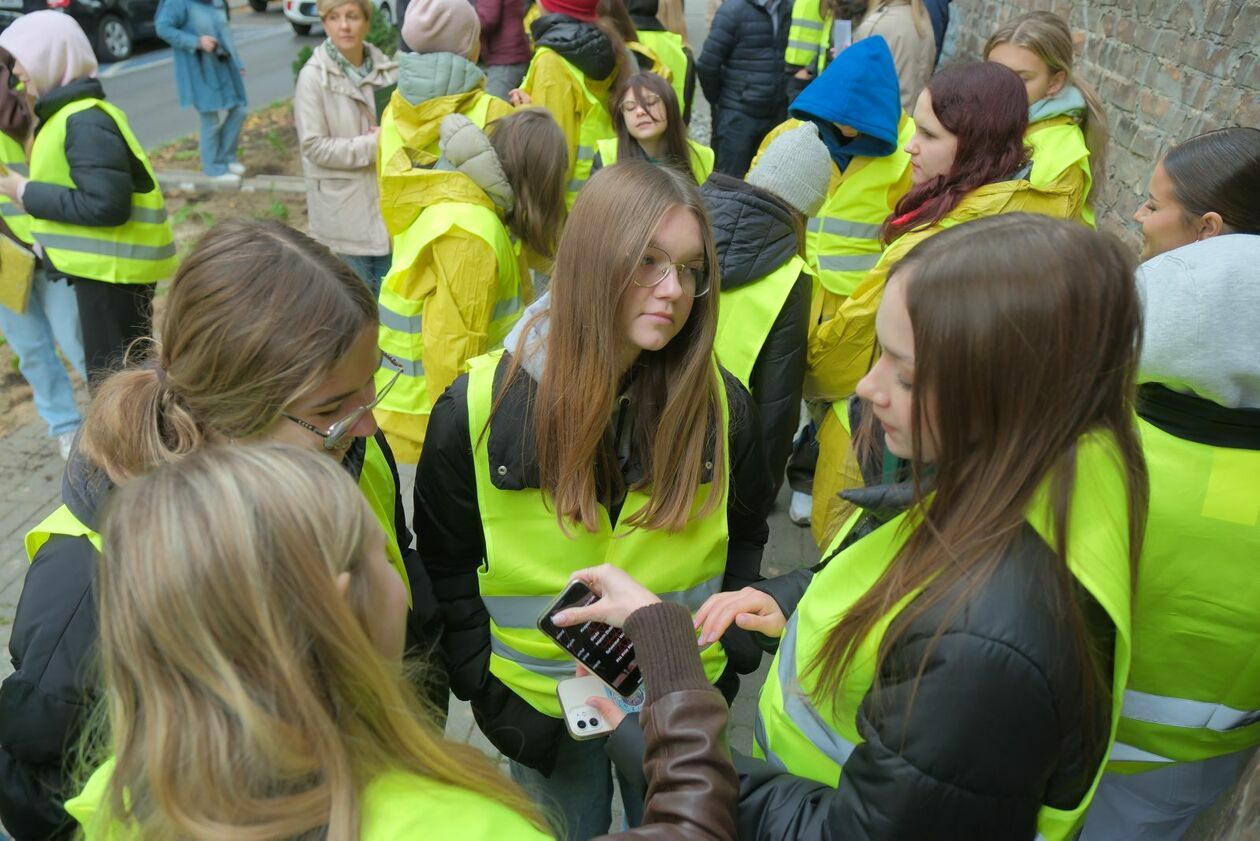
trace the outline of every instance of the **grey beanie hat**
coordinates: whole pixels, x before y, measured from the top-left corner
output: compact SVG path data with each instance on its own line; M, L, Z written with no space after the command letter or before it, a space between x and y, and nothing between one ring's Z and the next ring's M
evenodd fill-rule
M765 190L779 197L808 217L814 216L820 209L826 197L831 177L832 160L829 151L821 139L816 125L810 121L776 137L761 155L760 159L746 177L747 183Z

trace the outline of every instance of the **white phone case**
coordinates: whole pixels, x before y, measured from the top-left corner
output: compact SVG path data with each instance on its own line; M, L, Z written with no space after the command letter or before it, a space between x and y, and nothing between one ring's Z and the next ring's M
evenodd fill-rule
M557 684L557 693L566 725L571 736L576 740L585 740L609 734L614 729L596 709L586 704L589 697L607 697L604 683L593 675L564 679Z

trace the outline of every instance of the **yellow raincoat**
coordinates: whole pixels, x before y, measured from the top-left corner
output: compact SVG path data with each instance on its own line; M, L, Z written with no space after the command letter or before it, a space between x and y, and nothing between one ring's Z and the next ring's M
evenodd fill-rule
M390 164L382 178L382 212L388 229L400 232L395 238L395 261L381 288L383 336L386 331L386 310L410 302L415 310L422 310L422 329L408 339L399 330L398 341L417 344L409 353L400 348L381 346L398 356L424 360L418 375L423 381L424 405L411 405L406 388L396 387L373 412L399 462L417 463L432 402L467 368L467 361L494 348L506 331L495 328L508 317L517 316L532 297L526 258L518 243L513 243L519 284L516 295L502 295L501 258L483 232L473 231L464 222L455 222L437 237L428 238L415 255L408 246L416 226L432 224L434 213L441 219L461 219L469 206L491 210L501 220L503 215L485 191L469 176L459 171L404 168Z
M395 163L395 169L433 166L439 155L439 128L443 118L452 113L466 114L479 128L484 129L490 123L513 112L513 107L505 101L486 92L483 84L466 92L432 98L413 106L399 91L395 90L382 116L378 150L378 172L382 178L383 194L385 169L400 152L405 156ZM390 234L399 233L391 228Z
M848 298L842 302L833 317L816 325L809 337L805 391L808 398L831 402L843 412L845 398L853 394L858 382L870 368L875 342L875 318L889 271L919 243L942 230L967 221L1012 212L1036 213L1069 220L1080 210L1072 190L1056 186L1036 187L1024 179L987 184L967 194L949 214L934 224L908 231L889 245L876 265ZM850 435L834 411L827 414L818 428L819 458L814 478L811 530L820 547L826 545L852 509L836 495L844 488L859 486L862 482L849 449Z

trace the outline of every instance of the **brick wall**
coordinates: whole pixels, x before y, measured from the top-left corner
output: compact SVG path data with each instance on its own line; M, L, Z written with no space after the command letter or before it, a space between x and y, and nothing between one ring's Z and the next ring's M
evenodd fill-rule
M1152 168L1170 145L1204 131L1232 125L1260 126L1260 0L954 0L951 6L959 23L956 61L979 60L985 39L999 24L1029 10L1052 10L1071 25L1078 53L1075 73L1095 86L1107 110L1111 134L1107 183L1097 201L1101 226L1135 243L1137 238L1130 217L1143 196Z

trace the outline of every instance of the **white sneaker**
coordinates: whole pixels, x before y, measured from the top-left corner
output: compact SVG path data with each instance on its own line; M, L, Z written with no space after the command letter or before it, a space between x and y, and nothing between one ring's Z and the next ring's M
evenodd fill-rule
M208 176L209 183L239 186L242 180L240 175L230 172L226 172L216 176Z
M57 436L58 447L60 456L64 461L68 461L78 430L76 429Z
M246 174L247 170L244 164L237 162L232 162L227 165L229 172L238 176L243 176Z
M793 491L788 512L790 521L801 527L810 525L812 508L812 495Z

